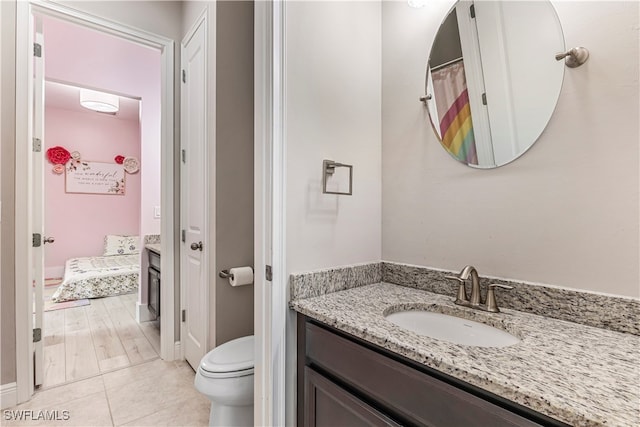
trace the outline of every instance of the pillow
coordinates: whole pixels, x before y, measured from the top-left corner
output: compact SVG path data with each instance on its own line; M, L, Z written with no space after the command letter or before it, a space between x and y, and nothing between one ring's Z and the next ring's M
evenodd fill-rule
M140 251L140 240L139 236L106 235L104 239L104 249L103 256L125 255L138 254Z

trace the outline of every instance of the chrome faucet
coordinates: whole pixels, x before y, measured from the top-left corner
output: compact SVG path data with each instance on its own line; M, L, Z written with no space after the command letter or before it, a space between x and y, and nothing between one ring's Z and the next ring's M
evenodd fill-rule
M482 302L480 284L480 280L476 268L470 265L466 265L462 270L458 276L445 276L445 278L457 281L459 286L455 302L455 304L491 312L500 312L495 297L495 288L499 287L508 290L513 289L513 287L500 284L493 283L488 286L486 298L486 305ZM470 298L467 297L466 288L466 281L471 276L471 294Z
M469 300L469 304L474 307L481 305L480 282L478 274L476 268L467 264L460 273L459 278L465 281L470 277L472 286L470 299Z

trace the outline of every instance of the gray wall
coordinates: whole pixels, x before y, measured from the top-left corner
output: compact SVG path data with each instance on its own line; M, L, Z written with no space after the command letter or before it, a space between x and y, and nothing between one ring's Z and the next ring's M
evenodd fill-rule
M434 40L429 59L430 66L433 68L445 63L455 60L462 57L462 50L456 10L454 8L441 25Z
M578 69L565 68L564 82L556 109L545 131L529 151L511 164L493 170L475 170L453 160L441 147L430 125L426 110L416 99L424 91L424 72L430 45L442 18L451 6L445 2L431 2L424 9L413 10L398 2L383 2L383 156L382 252L384 260L456 270L467 264L474 264L482 275L515 279L626 296L639 296L639 172L639 4L635 2L554 2L562 26L567 47L586 46L591 54L589 61Z
M1 246L0 288L1 318L0 357L1 363L0 384L16 382L15 306L14 235L15 222L14 218L15 156L15 22L16 4L15 0L0 1L2 10L0 27L1 35L1 45L2 65L1 75L2 95L0 99L1 131L1 148L2 154L0 170L1 178L2 219L1 224L3 238L0 242Z
M216 258L211 279L216 281L216 302L214 311L216 328L215 346L235 338L253 334L253 285L232 288L227 281L218 277L217 272L223 269L244 265L253 266L253 158L254 150L253 103L253 2L223 1L217 3L216 42L216 212Z
M286 262L287 274L344 265L379 261L381 257L381 42L381 3L366 1L296 1L285 4L285 86L286 209ZM296 334L295 313L290 310L287 317L286 356L286 425L295 425ZM322 194L322 162L325 158L353 165L353 196Z

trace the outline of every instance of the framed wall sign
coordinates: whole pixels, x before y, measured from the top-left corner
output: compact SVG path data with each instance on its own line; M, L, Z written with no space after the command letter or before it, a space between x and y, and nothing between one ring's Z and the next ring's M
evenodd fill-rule
M66 166L66 176L65 189L66 193L102 194L121 195L125 195L125 171L122 164L81 161L75 161L71 160Z

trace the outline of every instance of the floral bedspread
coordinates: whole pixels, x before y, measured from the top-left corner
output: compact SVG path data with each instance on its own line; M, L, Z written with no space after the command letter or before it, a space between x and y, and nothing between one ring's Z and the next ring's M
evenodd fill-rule
M51 298L55 303L66 301L87 298L95 298L130 293L137 290L140 271L139 254L132 255L106 256L95 257L73 258L66 261L64 279Z

